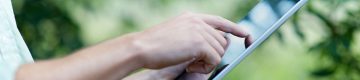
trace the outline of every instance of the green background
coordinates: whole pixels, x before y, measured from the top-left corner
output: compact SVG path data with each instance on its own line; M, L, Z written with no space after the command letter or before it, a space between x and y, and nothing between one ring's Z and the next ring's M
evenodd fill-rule
M129 33L143 30L187 11L217 15L222 16L235 22L240 20L258 1L256 0L12 0L18 26L35 60L41 60L59 58L66 56L79 49L119 36ZM359 65L360 42L359 30L360 24L360 0L309 0L309 3L298 12L267 40L229 74L225 78L225 80L359 80L360 64Z

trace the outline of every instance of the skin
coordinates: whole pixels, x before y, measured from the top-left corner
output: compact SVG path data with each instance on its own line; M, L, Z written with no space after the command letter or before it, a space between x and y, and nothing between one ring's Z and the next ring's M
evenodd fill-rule
M131 80L170 80L175 78L186 69L186 75L181 77L182 79L195 80L207 79L208 75L220 62L221 58L224 53L227 46L228 42L224 36L227 32L239 37L246 38L245 44L248 45L251 43L249 36L249 34L234 23L218 16L204 14L192 13L188 12L141 32L134 33L123 36L80 50L69 56L55 60L41 61L34 63L22 65L18 70L16 74L16 79L19 80L116 80L120 79ZM128 76L130 73L143 68L147 69Z

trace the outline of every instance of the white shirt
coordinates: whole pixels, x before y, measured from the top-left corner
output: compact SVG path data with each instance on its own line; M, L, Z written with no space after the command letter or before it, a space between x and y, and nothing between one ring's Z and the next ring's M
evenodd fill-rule
M12 7L11 0L0 0L0 80L13 80L15 76L14 76L18 67L22 64L27 63L32 63L33 61L32 57L29 51L16 26L16 24L14 16Z

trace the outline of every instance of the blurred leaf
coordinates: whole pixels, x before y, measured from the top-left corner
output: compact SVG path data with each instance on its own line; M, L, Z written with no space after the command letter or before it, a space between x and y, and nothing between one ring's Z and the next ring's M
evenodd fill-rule
M284 39L282 32L279 30L275 32L275 34L280 43L284 44L283 43L285 42Z
M319 43L314 45L310 47L308 51L310 52L313 51L318 51L322 49L327 43L328 42L321 42Z
M126 33L133 32L131 31L136 31L137 30L139 26L137 24L139 23L136 23L136 21L133 15L129 14L124 14L126 15L122 15L121 20L123 24L122 26L125 27L121 29L121 32Z
M312 4L307 6L307 11L312 15L317 17L320 21L324 23L322 27L326 30L328 34L327 34L326 38L309 48L309 51L320 52L320 56L326 57L330 59L331 63L335 63L329 67L332 67L343 66L344 68L327 69L327 68L315 70L315 71L311 73L315 76L328 77L337 77L334 79L357 79L353 77L360 74L360 63L358 63L358 57L355 57L356 54L351 51L354 38L356 32L360 26L360 20L359 22L360 17L355 17L360 14L360 10L358 11L345 11L348 16L345 20L341 21L332 20L331 18L327 17L328 16L333 16L333 14L323 14L313 6L315 4ZM345 2L350 0L322 0L322 2L326 2L328 3L332 10L330 11L337 11L338 7L342 6ZM340 76L332 75L336 73L340 75L344 75L345 76ZM323 61L319 61L319 63L326 63ZM355 71L359 73L351 73ZM315 1L310 1L310 3L314 2ZM341 72L345 71L345 73Z
M331 41L330 39L330 43L331 44L327 45L327 49L324 49L328 51L329 51L330 55L330 57L331 57L333 61L338 63L341 62L341 58L340 53L339 54L337 49L338 45L336 39L334 40L333 38Z
M312 72L312 75L316 77L324 77L332 75L334 72L334 70L329 68L321 68L323 69L319 69L317 70Z
M294 28L293 27L294 31L298 37L302 40L305 40L305 36L303 32L301 31L300 26L301 28L299 21L299 15L300 17L299 13L301 12L298 12L294 14L292 20L292 24L293 22Z
M58 57L62 57L57 54L63 54L63 56L83 46L83 44L80 38L79 28L77 24L70 19L70 16L63 11L58 7L50 0L25 0L23 4L22 8L18 8L19 10L13 10L20 12L15 12L16 19L18 24L19 30L22 34L26 43L27 43L34 59L46 59ZM59 51L63 49L65 51ZM55 53L60 52L62 53Z

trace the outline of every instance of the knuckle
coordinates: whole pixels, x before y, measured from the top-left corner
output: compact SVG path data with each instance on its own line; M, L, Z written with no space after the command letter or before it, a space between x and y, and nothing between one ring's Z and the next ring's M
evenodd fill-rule
M200 39L194 39L194 45L198 47L201 47L205 45L204 41L203 41Z
M178 18L185 20L187 20L187 21L192 19L195 15L195 13L189 11L185 11L187 12L182 13Z
M226 19L220 16L216 16L214 17L219 20L223 20Z
M183 13L182 16L185 17L191 17L195 16L196 13L190 12L191 11L187 11Z
M193 23L200 23L201 21L201 19L196 16L188 16L188 20Z
M220 65L221 59L220 57L217 57L214 63L216 64L214 66L218 65L219 63Z
M198 17L200 16L197 16L193 13L185 13L184 15L186 16L184 17L186 20L191 22L192 23L201 23L202 20Z
M221 48L220 53L220 54L222 57L225 53L225 49L223 48Z
M196 30L198 32L203 30L203 27L199 24L194 24L193 28L194 26L194 30Z
M221 38L220 41L219 41L222 47L226 47L227 43L227 42L225 38Z
M193 39L193 43L192 43L195 49L196 48L202 50L206 48L207 44L206 40L205 42L203 38L199 37L200 38L195 39L197 38Z

